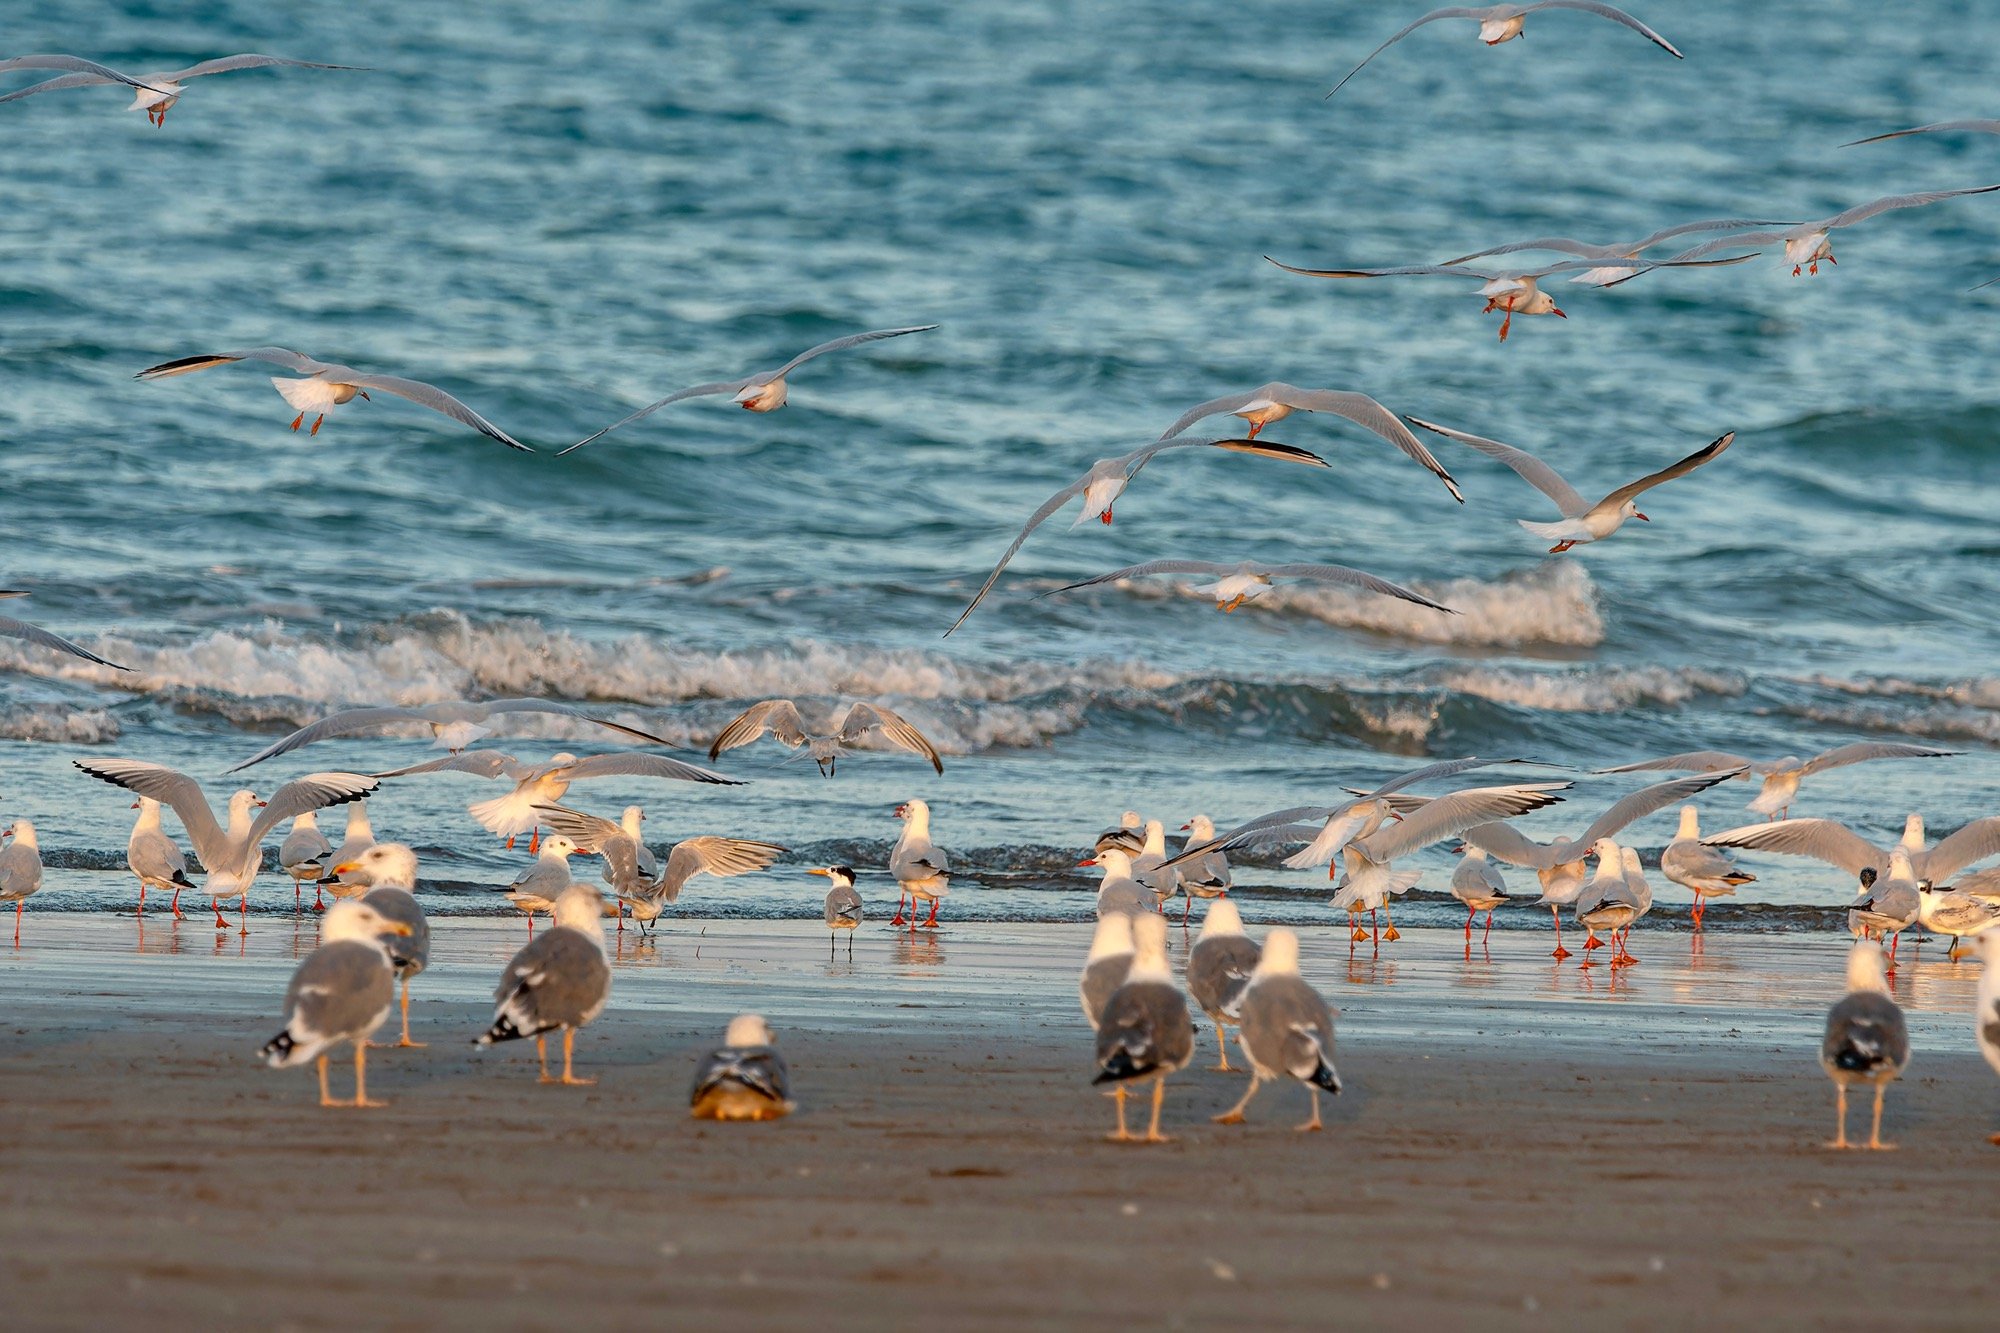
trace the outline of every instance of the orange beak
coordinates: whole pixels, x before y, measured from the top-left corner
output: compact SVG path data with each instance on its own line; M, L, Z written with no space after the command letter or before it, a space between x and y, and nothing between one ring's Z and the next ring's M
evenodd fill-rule
M351 872L360 868L360 863L356 861L351 861L333 866L332 873L337 876Z
M826 868L812 868L807 871L808 875L827 877L831 877L832 871Z

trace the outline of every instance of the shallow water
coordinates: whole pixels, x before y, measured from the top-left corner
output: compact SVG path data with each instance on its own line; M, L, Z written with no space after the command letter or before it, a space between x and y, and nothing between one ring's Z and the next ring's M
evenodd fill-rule
M187 19L139 5L28 3L9 26L14 50L72 50L140 71L246 48L376 66L372 73L246 73L199 82L157 131L104 88L7 104L0 416L14 500L0 546L26 615L137 669L128 676L0 643L0 750L7 814L38 822L54 900L120 903L126 802L68 768L73 757L127 753L212 777L283 730L342 705L532 692L585 701L674 739L703 743L750 698L884 698L940 741L942 779L908 756L859 756L830 783L767 744L723 761L754 784L737 792L603 783L572 798L596 810L649 801L654 834L731 831L865 863L893 838L895 802L922 794L970 878L950 909L984 916L1075 917L1090 898L1061 862L1121 808L1236 818L1393 773L1419 755L1517 754L1583 766L1708 745L1775 757L1871 735L1938 739L1964 758L1843 770L1811 781L1800 807L1892 837L1911 808L1941 832L1991 810L2000 709L1989 475L2000 289L2000 205L1979 197L1881 217L1837 238L1838 266L1795 281L1774 260L1563 294L1569 320L1520 320L1506 345L1451 279L1318 284L1262 263L1418 262L1549 230L1603 240L1696 216L1816 217L1884 192L2000 181L2000 139L1936 136L1841 150L1842 141L1923 121L1986 114L2000 15L1974 5L1923 3L1889 26L1856 2L1646 6L1687 62L1586 16L1540 17L1529 39L1488 51L1442 23L1392 49L1328 103L1319 94L1392 26L1377 6L1262 2L738 7L491 4L448 11L363 0L335 16L226 4ZM938 638L1033 506L1091 462L1154 436L1190 402L1273 379L1364 390L1401 410L1519 443L1601 490L1736 429L1737 445L1604 546L1552 559L1513 520L1550 515L1505 469L1441 441L1467 506L1366 433L1308 417L1271 431L1334 460L1326 474L1232 456L1163 458L1120 501L1112 528L1045 525L963 632ZM716 399L680 404L566 459L518 455L399 400L348 404L307 440L260 374L238 369L143 385L132 372L176 355L264 343L436 380L524 440L558 447L670 388L770 365L841 331L932 321L944 326L810 366L782 413L751 417ZM1342 560L1415 585L1466 613L1455 619L1348 594L1285 590L1228 618L1173 586L1031 596L1117 565L1166 555ZM374 815L452 885L505 881L519 864L460 813L480 783L435 777L385 792ZM425 757L417 738L327 744L254 774L265 786L315 767L379 769ZM1845 876L1767 858L1744 899L1796 906L1844 901ZM728 911L812 912L819 883L783 873L700 890ZM569 728L521 725L504 738L524 758L598 742ZM1316 877L1254 870L1305 921L1324 917ZM1624 784L1586 791L1533 826L1572 834ZM1707 824L1737 823L1750 792L1731 785L1703 804ZM1664 817L1633 835L1653 849L1672 834Z

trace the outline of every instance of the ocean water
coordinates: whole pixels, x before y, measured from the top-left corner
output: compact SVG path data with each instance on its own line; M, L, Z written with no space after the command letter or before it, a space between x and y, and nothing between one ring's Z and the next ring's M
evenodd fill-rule
M1329 103L1320 95L1415 6L1270 0L1179 3L404 4L171 6L27 0L10 10L9 53L70 50L138 71L249 49L374 68L234 74L196 83L158 130L102 88L0 106L0 434L8 454L0 581L34 593L14 610L135 668L130 675L0 642L0 814L35 820L51 867L46 905L122 905L127 801L69 764L113 753L168 762L211 781L281 732L341 706L529 693L576 701L695 746L756 697L885 700L939 741L944 776L909 755L858 756L831 782L769 743L724 757L741 790L610 782L576 788L571 802L606 812L644 800L655 837L725 831L797 847L778 873L690 889L687 911L766 915L818 910L802 861L882 862L903 798L931 800L937 838L965 868L947 916L1078 918L1092 899L1075 851L1124 807L1228 821L1385 777L1427 756L1518 755L1587 768L1696 746L1801 754L1863 736L1938 740L1961 758L1853 768L1810 781L1798 809L1893 837L1911 809L1942 831L1994 810L2000 713L1993 492L2000 287L2000 195L1882 216L1835 238L1838 265L1797 280L1773 257L1725 270L1654 273L1614 291L1558 289L1570 319L1519 319L1507 343L1454 279L1315 283L1264 264L1417 263L1548 231L1608 241L1699 216L1818 217L1886 192L2000 183L2000 137L1935 135L1841 149L1847 139L1932 120L1990 114L2000 11L1938 0L1882 13L1855 0L1635 3L1689 58L1584 15L1537 15L1525 40L1488 51L1461 24L1435 24L1387 52ZM1364 431L1296 416L1269 434L1331 458L1327 473L1189 452L1156 461L1101 525L1045 524L962 632L939 638L1033 507L1093 461L1152 439L1191 402L1273 380L1367 391L1391 407L1524 445L1598 493L1736 429L1736 446L1602 546L1551 558L1514 520L1553 516L1509 471L1442 441L1467 505ZM258 370L139 384L132 373L167 358L264 343L438 382L544 453L523 456L404 402L354 402L308 439ZM1172 583L1036 599L1066 581L1157 556L1345 561L1414 585L1466 612L1457 620L1340 591L1286 590L1228 617ZM441 776L393 784L373 803L377 831L415 843L456 910L485 910L520 863L463 814L487 784ZM552 451L673 387L746 373L849 330L937 322L941 329L815 362L772 416L711 399L679 404L563 460ZM376 770L428 757L422 738L386 735L325 744L252 772L262 788L315 768ZM1244 874L1252 919L1324 920L1324 878L1258 867ZM1845 901L1844 875L1768 859L1744 899L1790 910ZM602 744L585 730L527 722L495 739L525 758ZM1573 834L1631 781L1593 781L1529 827ZM1752 792L1731 784L1702 803L1708 825L1735 824ZM1632 834L1647 849L1672 836L1666 815Z

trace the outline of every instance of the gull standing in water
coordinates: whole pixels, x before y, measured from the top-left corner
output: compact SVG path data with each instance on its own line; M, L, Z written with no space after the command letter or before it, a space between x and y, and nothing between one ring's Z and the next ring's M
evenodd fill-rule
M288 404L299 410L290 428L298 432L309 413L315 415L309 434L316 435L326 416L336 407L358 397L371 402L367 389L373 389L403 398L444 415L518 451L535 452L454 397L426 382L358 370L341 364L322 362L282 347L268 346L180 358L139 371L135 378L149 381L182 375L249 360L275 364L292 371L303 378L272 377L271 383Z
M1954 962L1958 961L1961 941L1969 937L1977 937L2000 925L2000 909L1970 894L1939 887L1927 881L1920 881L1917 886L1919 906L1918 918L1923 928L1952 938L1947 957Z
M774 1047L774 1039L763 1017L755 1015L740 1015L732 1019L725 1032L724 1045L707 1056L697 1070L690 1101L693 1118L726 1121L760 1121L782 1118L796 1108L790 1097L788 1065Z
M1672 262L1693 261L1720 250L1742 246L1783 243L1786 261L1793 264L1792 276L1799 276L1802 269L1815 276L1819 261L1835 264L1829 233L1887 211L1926 205L1952 198L2000 190L2000 184L1985 186L1882 197L1821 220L1799 224L1781 231L1751 231L1720 237L1677 255Z
M1191 914L1192 902L1196 899L1210 900L1223 898L1232 886L1232 873L1226 854L1218 849L1212 849L1191 860L1174 867L1179 876L1179 888L1185 897L1183 923L1184 929ZM1215 842L1216 832L1209 816L1197 814L1181 829L1189 834L1182 848Z
M1170 1142L1159 1128L1166 1076L1185 1068L1193 1056L1194 1034L1187 1006L1174 982L1166 950L1167 922L1155 915L1133 918L1134 955L1125 981L1107 998L1099 1019L1095 1049L1097 1072L1093 1082L1123 1084L1149 1078L1154 1080L1150 1125L1142 1141L1150 1143ZM1111 1141L1124 1142L1134 1139L1126 1128L1124 1098L1117 1099L1118 1126Z
M1896 1146L1881 1142L1880 1131L1886 1084L1899 1078L1911 1059L1907 1028L1903 1012L1889 994L1880 946L1863 939L1850 950L1846 968L1848 993L1829 1010L1820 1056L1821 1064L1837 1087L1838 1136L1826 1147L1843 1150L1851 1147L1846 1134L1848 1088L1855 1083L1871 1084L1876 1094L1868 1149L1881 1150Z
M1463 858L1454 871L1451 883L1451 895L1469 909L1464 928L1464 935L1469 957L1470 940L1473 923L1479 912L1486 911L1487 917L1483 940L1490 938L1493 911L1513 899L1507 893L1504 879L1497 867L1490 863L1485 849L1462 841L1459 849Z
M69 654L122 672L130 669L111 662L64 638L24 621L0 615L0 636L9 637ZM30 596L25 590L0 590L0 598L13 598Z
M658 865L638 830L645 816L639 806L627 807L619 823L561 806L536 806L536 814L557 834L566 836L580 852L600 854L605 860L603 878L620 900L628 905L642 932L677 900L686 882L703 873L723 879L765 869L787 849L777 844L709 835L686 838L670 848L664 867Z
M1113 506L1126 488L1157 455L1168 450L1196 447L1216 448L1326 469L1330 465L1316 454L1276 442L1245 439L1192 440L1170 439L1143 446L1126 454L1098 460L1082 477L1059 490L1039 507L1000 558L992 572L953 625L945 633L945 638L958 629L995 585L1002 572L1035 529L1074 498L1083 496L1081 512L1071 525L1072 529L1095 517L1107 525L1113 521Z
M365 1086L365 1053L371 1036L387 1019L394 1000L393 973L384 937L409 933L406 925L388 920L364 902L338 901L326 915L321 932L323 943L298 966L285 997L285 1028L261 1049L268 1065L282 1069L317 1060L321 1106L379 1107L387 1104L367 1098ZM328 1090L328 1049L344 1041L354 1044L355 1096L351 1101L333 1101Z
M1665 770L1704 772L1727 771L1726 777L1748 779L1755 775L1763 783L1759 794L1746 808L1775 821L1786 816L1802 781L1809 776L1835 768L1863 762L1892 759L1956 757L1957 752L1898 742L1864 741L1832 748L1805 760L1789 755L1773 761L1757 761L1738 754L1714 751L1688 752L1596 771L1601 774Z
M579 849L567 836L556 834L541 845L536 861L518 874L505 891L507 899L527 916L530 939L534 934L534 914L539 911L553 915L558 899L574 884L567 859Z
M161 826L161 804L149 797L138 797L130 806L140 812L128 841L128 866L140 881L138 912L143 914L146 891L149 887L172 893L171 910L176 920L182 916L178 908L178 897L181 889L194 887L187 877L187 860L185 854Z
M17 909L13 942L17 948L20 942L21 915L25 900L40 890L43 872L35 829L30 820L18 819L0 834L0 840L8 840L6 846L0 849L0 905L11 901Z
M1140 852L1130 859L1130 875L1135 882L1154 896L1153 911L1164 912L1164 903L1178 891L1179 873L1177 868L1168 866L1163 822L1149 819L1144 826L1144 836Z
M198 781L165 766L142 761L113 758L74 763L82 772L157 800L176 811L207 874L203 890L214 900L217 928L227 927L218 904L227 898L241 899L242 932L247 934L247 893L262 866L262 845L273 829L300 814L364 797L378 789L375 780L355 773L319 772L280 786L267 803L248 790L239 790L230 797L226 830L217 820ZM253 820L251 810L264 808Z
M358 800L347 805L347 820L342 842L331 855L330 862L336 868L329 878L321 881L320 886L337 898L357 896L366 888L365 884L350 882L339 874L338 867L343 864L359 862L365 852L376 844L365 800Z
M942 898L948 895L948 885L951 875L948 856L930 840L930 810L926 801L913 799L898 805L894 813L903 823L903 829L891 851L888 867L900 885L899 906L891 925L903 925L902 904L906 896L910 901L909 927L913 933L920 926L916 916L918 900L930 901L929 917L921 925L926 928L937 928L936 914Z
M1479 24L1479 40L1489 46L1495 46L1523 36L1526 17L1536 12L1555 9L1580 11L1609 19L1633 30L1676 58L1683 58L1681 52L1658 33L1623 10L1597 0L1532 0L1528 3L1512 3L1472 7L1455 6L1436 9L1421 16L1392 35L1345 75L1326 96L1330 98L1359 71L1389 47L1425 25L1446 19L1467 19Z
M1251 1064L1251 1081L1242 1099L1228 1111L1213 1118L1219 1123L1243 1123L1245 1110L1263 1082L1289 1077L1306 1085L1312 1102L1311 1119L1295 1128L1303 1132L1320 1131L1319 1089L1338 1095L1342 1086L1333 1062L1335 1011L1299 976L1297 935L1280 927L1269 932L1260 959L1240 1002L1240 1040Z
M1725 856L1702 842L1697 808L1692 804L1681 807L1676 838L1662 852L1660 864L1663 875L1670 881L1689 889L1694 896L1692 920L1696 932L1702 930L1706 902L1710 897L1733 896L1739 886L1756 881L1756 876L1740 870Z
M1668 227L1633 242L1604 245L1551 236L1504 244L1445 261L1446 266L1459 266L1484 258L1527 251L1555 251L1595 260L1637 260L1645 250L1679 236L1715 231L1732 231L1758 227L1788 226L1793 224L1769 220L1729 219L1709 219ZM1596 286L1618 285L1635 275L1632 271L1621 267L1588 268L1567 280L1574 284Z
M903 718L887 708L863 702L854 702L827 734L806 732L795 703L788 699L773 699L754 704L728 723L709 748L709 758L714 762L725 751L752 743L767 733L783 744L810 754L824 777L834 777L839 760L862 738L877 733L893 746L925 757L941 775L944 767L933 743Z
M1625 941L1630 929L1650 908L1653 895L1638 866L1636 852L1620 847L1609 837L1599 839L1591 850L1599 861L1597 872L1573 905L1574 917L1587 928L1586 953L1601 946L1597 931L1609 933L1613 949L1611 965L1615 968L1638 962L1627 950Z
M1214 596L1219 611L1231 612L1269 592L1274 579L1285 578L1352 587L1399 599L1447 614L1458 613L1400 585L1348 566L1327 564L1291 564L1267 565L1245 560L1234 564L1193 560L1163 559L1126 567L1069 584L1040 596L1158 574L1201 574L1216 577L1215 583L1195 587L1196 592Z
M673 403L698 396L731 395L734 402L745 410L760 413L775 411L785 405L788 396L787 375L801 365L823 354L878 340L934 330L937 324L880 330L844 336L812 347L776 369L758 372L738 380L704 383L675 392L636 411L559 452L567 454Z
M612 977L606 957L602 919L605 906L599 893L590 885L574 884L562 892L553 906L554 927L521 949L507 965L497 990L494 1023L473 1042L481 1046L530 1037L535 1039L542 1084L591 1085L597 1080L574 1077L572 1066L574 1035L598 1016L607 1004ZM546 1033L558 1030L563 1034L563 1073L558 1080L547 1072ZM567 842L558 835L551 844Z
M1338 415L1380 436L1438 477L1461 504L1464 500L1453 477L1396 415L1370 396L1349 391L1303 389L1281 382L1270 382L1252 391L1213 399L1189 409L1162 434L1160 441L1176 438L1205 417L1227 413L1248 422L1247 438L1254 440L1261 429L1298 411Z
M371 844L350 859L337 860L332 869L348 883L361 887L360 901L392 924L382 936L395 979L400 983L401 1032L397 1047L421 1048L426 1044L413 1042L409 1032L409 982L428 967L430 934L428 920L414 896L418 872L418 858L408 846L395 843Z
M1095 902L1095 913L1100 922L1114 915L1155 915L1157 899L1133 877L1132 854L1119 847L1107 847L1077 864L1080 868L1101 867L1103 874Z
M834 939L843 931L848 934L848 954L851 959L853 936L863 919L863 903L855 887L855 872L851 867L841 865L807 870L809 874L828 878L830 883L823 905L823 917L829 931L829 952L832 957Z
M1261 948L1245 934L1236 905L1225 898L1219 900L1205 913L1204 925L1188 955L1185 978L1189 994L1215 1026L1219 1061L1216 1072L1231 1072L1227 1054L1226 1027L1238 1024L1242 999L1262 956Z
M1879 873L1872 867L1865 867L1860 873L1861 892L1848 908L1849 929L1860 936L1879 940L1887 935L1891 941L1888 970L1894 972L1901 932L1917 922L1921 911L1919 883L1908 851L1900 845L1889 851L1886 873Z
M1575 546L1603 540L1619 530L1629 518L1650 521L1636 506L1637 495L1694 471L1724 453L1736 437L1733 430L1669 466L1621 486L1592 504L1551 467L1527 452L1505 444L1412 418L1415 425L1468 445L1506 464L1527 482L1551 499L1564 517L1556 523L1516 520L1521 526L1541 539L1556 541L1549 553L1564 553Z
M134 88L136 96L128 110L145 110L151 124L162 127L166 113L183 94L183 85L191 79L247 69L275 67L352 71L362 68L313 62L252 53L244 53L204 61L178 70L131 76L75 56L39 55L0 61L0 72L15 69L57 69L73 71L0 97L0 103L60 89L116 83Z
M2000 853L2000 815L1975 819L1927 850L1924 819L1919 813L1908 814L1901 840L1892 847L1879 847L1835 820L1824 819L1785 819L1735 828L1703 838L1705 845L1813 857L1859 877L1887 866L1894 849L1902 849L1912 868L1912 876L1935 882L1950 879L1969 866Z
M312 810L299 815L293 820L292 829L280 845L279 866L295 883L295 911L302 903L302 883L310 881L316 884L316 911L324 908L317 885L326 876L333 847L318 827L316 815Z
M641 741L671 748L670 741L637 729L589 715L581 709L547 700L530 698L483 701L450 701L416 707L383 706L346 710L299 729L227 771L233 773L316 742L387 725L414 723L430 726L436 746L456 755L492 731L488 723L498 716L520 713L551 714L589 723Z

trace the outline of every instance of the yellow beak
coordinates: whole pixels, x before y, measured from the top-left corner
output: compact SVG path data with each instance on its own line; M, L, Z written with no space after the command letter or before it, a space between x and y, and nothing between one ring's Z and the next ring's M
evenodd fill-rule
M359 862L348 862L337 865L333 867L332 873L336 875L342 875L360 868Z
M808 870L808 874L816 876L831 877L831 870L826 868L814 868Z

